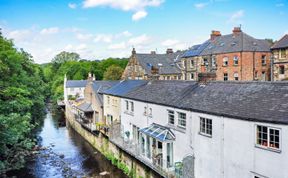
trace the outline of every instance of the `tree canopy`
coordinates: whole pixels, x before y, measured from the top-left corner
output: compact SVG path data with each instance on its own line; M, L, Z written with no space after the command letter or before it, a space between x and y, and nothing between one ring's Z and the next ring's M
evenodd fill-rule
M120 79L122 74L124 70L124 69L120 67L115 65L112 65L108 67L104 74L104 80L118 80Z
M33 62L32 57L22 49L18 50L15 47L12 41L5 38L0 34L0 113L0 172L9 169L20 168L23 164L25 155L27 149L31 149L34 144L31 136L31 132L41 121L44 114L45 100L46 96L45 95L47 87L43 80L44 74L42 68Z

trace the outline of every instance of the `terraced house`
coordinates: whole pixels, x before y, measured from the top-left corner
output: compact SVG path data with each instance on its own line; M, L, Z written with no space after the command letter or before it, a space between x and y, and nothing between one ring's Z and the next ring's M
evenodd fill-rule
M188 80L214 80L225 81L229 80L242 81L251 81L256 80L267 81L271 79L270 47L270 43L266 40L256 39L243 32L240 27L235 27L230 35L221 35L220 31L211 31L210 39L199 45L195 45L182 56L182 63L183 67L182 69L183 79Z
M288 83L269 82L209 82L205 84L191 81L160 81L154 80L126 92L113 95L121 98L121 130L117 137L112 137L111 141L150 168L165 177L178 176L187 178L202 177L200 178L223 177L244 178L242 177L261 178L288 177L287 165L288 147L285 141L288 134L288 107L287 103ZM117 85L109 90L116 91ZM125 88L125 82L120 88Z
M156 54L155 50L150 53L146 54L136 53L136 50L133 48L131 57L130 57L127 65L123 73L122 78L122 79L139 80L155 79L164 80L181 80L181 72L179 64L180 59L184 52L185 51L179 51L175 52L174 53L172 49L167 49L166 53L164 54Z
M288 34L287 34L284 36L271 47L274 59L273 66L273 77L274 81L288 80Z

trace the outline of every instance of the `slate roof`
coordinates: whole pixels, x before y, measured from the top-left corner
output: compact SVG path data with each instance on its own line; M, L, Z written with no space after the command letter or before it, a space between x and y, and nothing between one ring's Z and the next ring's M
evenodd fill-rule
M157 104L203 113L205 113L250 121L255 121L282 124L288 124L288 82L210 82L204 85L191 81L151 81L145 85L129 92L121 97L131 99Z
M101 93L106 90L110 88L119 83L119 81L99 81L95 80L97 81L93 81L92 86L92 88L94 92L95 93L97 98L101 104L102 107L103 105L103 95Z
M175 64L178 59L180 59L184 52L185 51L179 51L174 53L168 54L136 54L136 57L139 62L139 63L145 70L146 74L151 75L151 67L153 66L157 68L159 68L159 65L157 64L162 64L162 67L160 67L159 74L180 74L181 72L177 65Z
M205 41L204 43L192 46L191 48L184 53L182 57L185 58L197 56L201 55L201 52L209 45L211 41L209 40Z
M250 36L243 32L240 32L238 35L230 34L216 37L212 42L211 40L209 44L201 53L201 55L207 55L216 54L227 53L245 51L267 52L270 52L270 44L267 40L257 39L254 38Z
M288 34L287 34L285 35L270 48L272 49L287 48L288 48Z
M102 94L104 94L116 96L120 96L126 94L131 91L137 88L138 87L145 85L148 81L146 80L125 80L121 81L112 87L108 89L103 91Z
M81 88L86 86L87 82L87 80L67 80L66 83L66 88L71 88L76 87Z
M77 106L76 107L80 110L84 112L93 112L92 105L91 103L83 102L83 103Z

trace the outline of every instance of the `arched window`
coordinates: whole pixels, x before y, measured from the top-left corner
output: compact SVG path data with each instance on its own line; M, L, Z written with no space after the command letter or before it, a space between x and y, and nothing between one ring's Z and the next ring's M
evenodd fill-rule
M223 66L228 66L228 57L224 57L223 60Z

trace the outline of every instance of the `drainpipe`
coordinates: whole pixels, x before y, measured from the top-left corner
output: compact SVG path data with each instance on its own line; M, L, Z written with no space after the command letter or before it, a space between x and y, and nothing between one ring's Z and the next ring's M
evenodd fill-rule
M254 48L253 55L253 76L252 74L253 78L253 82L255 79L255 50Z

